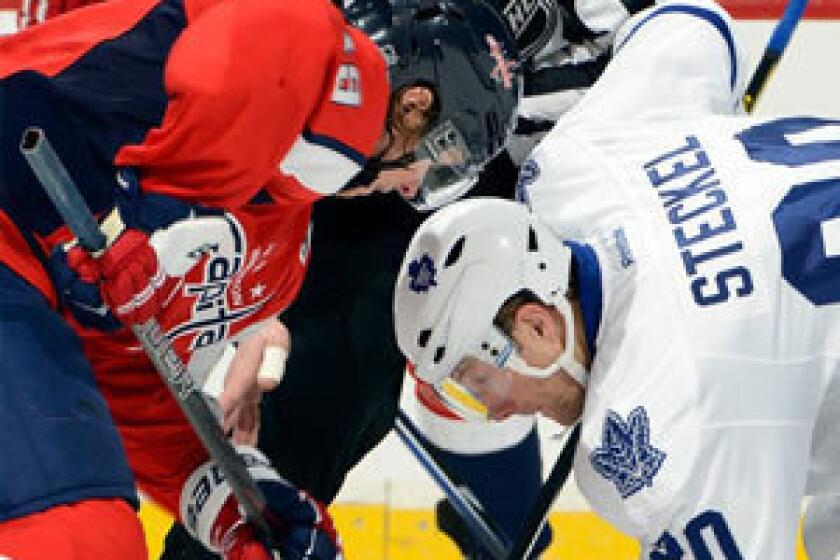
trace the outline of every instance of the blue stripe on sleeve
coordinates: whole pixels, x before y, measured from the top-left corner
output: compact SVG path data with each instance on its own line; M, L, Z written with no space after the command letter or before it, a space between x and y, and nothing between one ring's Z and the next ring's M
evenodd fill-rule
M315 133L307 129L302 134L303 138L308 142L324 147L339 153L356 163L360 166L364 166L367 158L359 152L347 145L332 137Z

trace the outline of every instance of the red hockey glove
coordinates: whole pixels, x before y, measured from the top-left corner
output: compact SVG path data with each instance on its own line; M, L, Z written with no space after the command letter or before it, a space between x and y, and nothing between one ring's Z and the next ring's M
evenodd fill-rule
M179 279L201 260L205 250L229 236L230 226L223 216L188 217L171 222L149 234L140 228L126 227L121 214L122 210L113 210L100 226L111 241L108 248L96 257L76 245L56 248L50 261L53 277L64 301L82 324L105 330L113 329L114 317L124 325L142 324L159 313L178 289Z
M254 528L245 521L227 482L213 463L205 463L190 476L183 489L180 501L180 513L183 523L189 532L211 550L222 555L227 560L272 560L276 551L283 560L339 560L343 558L341 546L330 516L322 505L278 475L261 452L249 446L237 446L237 451L243 456L251 474L265 494L268 507L268 520L272 530L271 538L274 544L271 548L261 541Z
M104 302L122 323L126 325L141 324L158 314L177 285L177 281L166 274L161 266L156 252L149 243L149 236L140 230L130 229L122 232L113 244L97 259L100 275L100 287ZM74 256L68 254L68 263Z

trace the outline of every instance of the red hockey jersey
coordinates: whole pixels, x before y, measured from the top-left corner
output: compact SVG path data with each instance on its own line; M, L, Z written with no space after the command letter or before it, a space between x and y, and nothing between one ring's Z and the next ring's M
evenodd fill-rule
M58 95L65 100L73 126L97 158L138 169L143 191L170 195L184 201L225 210L231 229L230 238L185 277L182 289L161 318L177 348L186 359L283 310L293 300L302 281L307 260L310 206L315 199L335 192L360 170L381 134L389 95L385 63L375 45L361 32L346 25L340 12L324 0L112 0L73 11L0 41L0 81L26 69L48 76ZM110 406L141 488L174 511L183 480L206 455L163 384L128 331L105 335L76 326ZM68 237L67 231L36 211L13 216L15 205L0 199L0 260L55 302L54 290L32 246L39 245L48 253L54 244ZM27 199L27 193L14 193L18 185L7 185L5 197Z

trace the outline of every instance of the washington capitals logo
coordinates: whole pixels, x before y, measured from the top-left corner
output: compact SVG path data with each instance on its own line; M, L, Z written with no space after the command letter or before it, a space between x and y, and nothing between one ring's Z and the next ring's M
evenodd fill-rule
M630 412L626 422L615 412L608 410L603 427L601 446L594 449L590 454L590 461L596 472L614 484L623 500L641 490L645 486L652 486L652 482L666 457L666 453L650 445L650 426L648 417L643 407L637 407Z
M433 261L429 255L425 253L418 259L415 259L410 262L408 269L408 273L411 279L409 285L409 289L418 293L425 293L432 287L437 285L435 277L437 272Z
M497 40L491 34L486 34L485 39L490 49L490 54L495 62L495 66L491 72L491 78L502 83L504 89L511 89L513 82L513 72L516 68L517 64L515 60L509 60L505 58L504 50Z

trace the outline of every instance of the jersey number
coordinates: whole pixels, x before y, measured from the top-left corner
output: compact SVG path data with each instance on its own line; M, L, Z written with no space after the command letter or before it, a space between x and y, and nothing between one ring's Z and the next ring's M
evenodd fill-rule
M773 221L782 251L782 272L786 281L816 306L840 302L840 227L840 176L794 185L773 212ZM747 129L736 135L752 160L790 167L797 167L831 161L840 161L840 140L791 143L791 135L807 133L823 127L833 127L840 132L840 121L811 118L785 118L760 124Z
M712 554L712 550L719 550L726 560L744 560L738 548L723 516L720 512L709 510L694 517L685 527L684 534L695 560L712 560L719 556ZM676 539L666 531L659 539L650 555L650 560L681 560L684 556L685 552Z

